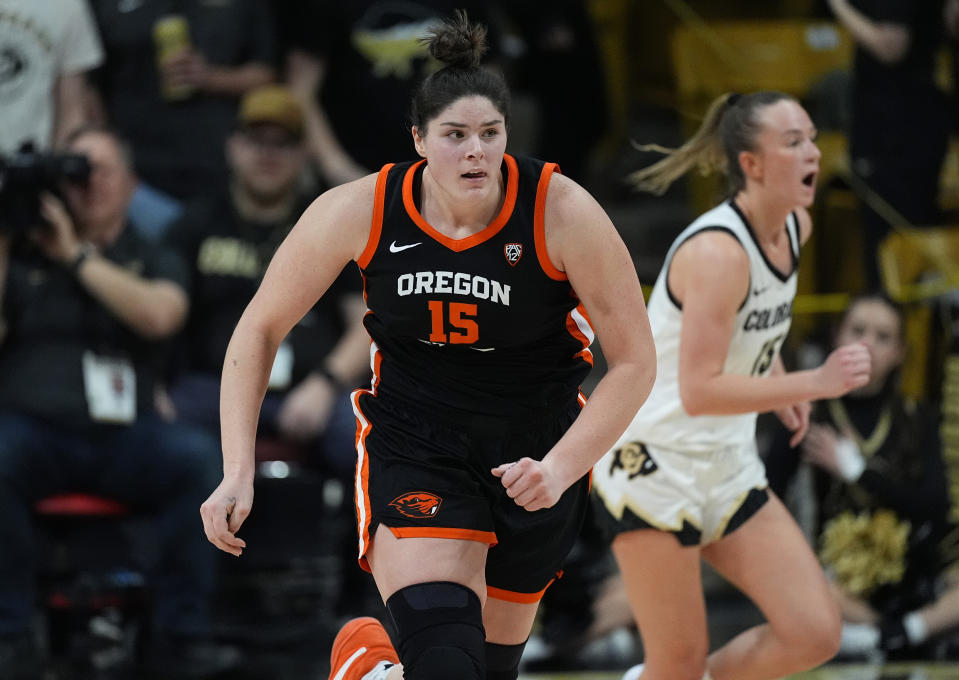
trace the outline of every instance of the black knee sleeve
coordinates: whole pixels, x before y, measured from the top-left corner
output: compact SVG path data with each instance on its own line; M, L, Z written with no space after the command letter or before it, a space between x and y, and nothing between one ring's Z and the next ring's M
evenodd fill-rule
M518 679L520 661L526 642L514 645L504 645L486 642L486 657L487 669L486 680L514 680Z
M473 591L459 584L450 582L431 582L406 587L393 594L386 603L397 632L397 650L404 667L404 679L409 680L484 680L486 676L485 649L485 637L480 600Z

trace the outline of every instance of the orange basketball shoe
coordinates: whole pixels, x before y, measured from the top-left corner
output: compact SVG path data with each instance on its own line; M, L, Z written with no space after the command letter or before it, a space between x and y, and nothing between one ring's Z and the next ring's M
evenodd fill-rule
M333 643L331 654L331 666L330 680L360 680L380 663L399 664L399 658L385 629L377 619L370 617L360 617L348 621L340 630Z

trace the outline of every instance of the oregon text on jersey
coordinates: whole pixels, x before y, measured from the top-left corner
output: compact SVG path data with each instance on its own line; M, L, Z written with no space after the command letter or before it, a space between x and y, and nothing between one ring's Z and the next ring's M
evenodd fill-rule
M425 294L445 294L468 295L475 298L509 306L510 286L485 277L460 272L442 271L418 271L420 272L402 274L397 277L397 295L402 296Z
M516 418L522 413L540 413L546 403L576 400L579 386L593 362L589 348L594 336L587 315L564 272L555 268L546 251L545 205L548 187L557 166L533 159L506 155L500 169L507 193L499 211L484 228L469 237L454 239L436 230L423 216L418 205L426 161L412 161L385 166L379 173L370 237L357 263L363 276L368 312L363 321L372 339L371 365L376 391L448 418L455 412L471 419L478 413Z

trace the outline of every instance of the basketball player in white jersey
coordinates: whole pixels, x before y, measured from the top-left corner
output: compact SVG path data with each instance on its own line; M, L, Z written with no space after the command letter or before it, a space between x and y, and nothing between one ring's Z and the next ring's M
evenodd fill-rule
M796 100L776 92L724 96L713 103L698 134L658 163L633 175L638 187L660 193L693 166L720 168L729 179L729 199L695 220L672 244L651 296L649 310L657 351L658 375L652 393L619 441L593 468L601 518L610 523L614 551L643 641L645 664L629 670L623 680L759 680L782 677L818 665L836 653L841 621L820 565L783 504L769 492L755 442L756 412L774 410L792 432L795 446L808 428L809 400L837 396L867 383L870 357L863 344L841 346L817 369L786 373L778 355L790 325L800 247L812 232L807 207L812 203L820 155L812 122ZM744 632L710 656L700 570L701 557L754 601L768 622Z

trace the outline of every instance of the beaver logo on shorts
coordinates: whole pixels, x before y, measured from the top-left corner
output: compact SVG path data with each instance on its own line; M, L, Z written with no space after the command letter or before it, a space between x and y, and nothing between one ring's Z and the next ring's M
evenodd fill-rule
M443 501L441 497L431 493L423 491L407 493L399 496L388 504L407 517L418 519L428 519L434 517L437 513Z
M615 452L613 462L610 469L611 474L617 469L623 469L627 472L629 480L638 476L646 476L656 471L658 467L643 444L639 442L629 442Z
M504 253L507 261L511 266L515 266L521 258L523 249L522 244L516 243L507 243L504 247Z

